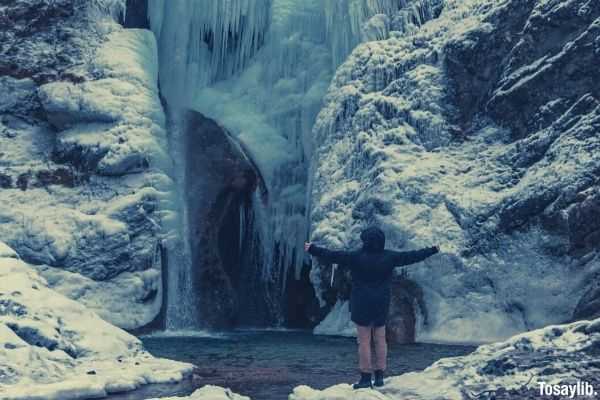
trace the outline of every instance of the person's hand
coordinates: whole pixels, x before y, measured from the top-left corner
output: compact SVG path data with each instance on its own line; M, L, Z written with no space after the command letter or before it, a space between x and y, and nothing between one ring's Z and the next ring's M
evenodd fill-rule
M311 242L305 242L304 247L304 251L307 252L308 252L312 244Z

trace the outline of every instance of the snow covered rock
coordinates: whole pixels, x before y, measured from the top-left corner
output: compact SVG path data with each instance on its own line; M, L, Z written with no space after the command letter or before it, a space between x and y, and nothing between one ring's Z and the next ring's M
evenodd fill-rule
M245 396L239 395L232 392L228 389L226 389L216 386L208 385L197 390L189 396L185 397L175 397L161 398L160 400L250 400L250 398ZM150 399L153 400L158 400L160 399Z
M0 241L0 258L19 258L18 254L11 248L6 244L4 242Z
M471 355L441 359L423 371L404 374L386 379L386 385L380 390L364 390L354 391L349 384L341 384L322 390L317 390L304 386L296 387L289 400L332 400L336 399L377 400L431 400L438 399L461 400L466 398L527 399L539 398L539 383L554 384L574 384L578 381L588 382L598 388L600 372L600 364L596 358L600 349L600 319L593 321L582 321L567 325L556 325L515 336L504 342L479 346Z
M145 30L120 30L110 34L107 41L98 50L94 64L95 69L101 72L105 78L76 84L68 82L54 82L41 86L39 95L41 103L49 121L61 131L57 138L56 157L61 160L76 162L103 175L122 175L147 169L150 165L164 167L169 163L165 149L166 145L164 137L165 118L158 94L157 81L158 77L155 40L152 34Z
M4 6L0 17L5 23L7 46L0 49L0 88L11 94L0 100L0 201L0 237L20 254L24 261L38 266L38 271L63 293L89 306L107 320L130 330L152 322L161 310L163 293L162 282L163 253L170 244L172 226L176 221L170 159L167 155L165 116L159 97L157 51L154 36L146 30L125 30L113 20L122 13L125 2L116 0L64 1L27 0Z
M583 0L560 1L447 1L441 14L406 36L390 31L389 38L360 45L337 71L314 129L312 240L334 248L358 246L359 230L370 224L380 224L389 238L388 246L402 249L441 244L443 253L407 269L409 278L422 287L428 318L416 326L418 340L455 341L499 340L523 331L570 320L575 316L588 316L597 300L599 209L597 199L600 142L598 138L600 103L595 69L600 56L595 50L600 6ZM310 277L325 304L329 268L314 267ZM557 38L540 47L538 37Z
M89 1L73 0L23 0L3 3L0 15L0 24L3 28L2 33L3 46L0 50L0 75L7 75L19 79L29 78L39 84L57 80L79 81L90 75L82 66L90 60L111 23L107 17L114 17L123 13L125 0L93 0Z
M143 350L141 342L133 336L111 325L80 304L50 289L45 280L36 273L35 269L16 258L5 256L0 254L0 350L0 399L50 399L63 400L102 397L108 394L131 390L148 383L163 383L180 381L192 371L193 365L155 358Z

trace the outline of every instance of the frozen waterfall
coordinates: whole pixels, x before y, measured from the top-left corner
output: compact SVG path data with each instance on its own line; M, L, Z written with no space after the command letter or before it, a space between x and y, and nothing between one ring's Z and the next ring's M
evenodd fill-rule
M394 30L405 32L427 20L442 0L227 0L149 0L148 13L151 27L158 40L160 61L160 86L172 118L182 108L190 108L215 121L237 138L255 162L263 177L269 192L269 203L256 200L252 202L255 234L259 243L252 258L261 263L257 278L267 282L272 293L261 293L271 303L280 303L289 277L298 278L305 260L302 245L308 234L308 175L313 125L334 72L356 45L366 40L378 39ZM178 164L183 160L182 139L172 132L172 154ZM171 301L176 301L177 285L170 285ZM186 179L182 174L179 180L181 186ZM193 268L192 262L187 262L185 268Z

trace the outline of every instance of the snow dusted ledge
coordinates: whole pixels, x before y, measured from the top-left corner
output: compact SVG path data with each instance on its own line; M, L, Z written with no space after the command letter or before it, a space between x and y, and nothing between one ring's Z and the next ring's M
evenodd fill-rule
M518 398L522 399L539 398L540 381L549 384L575 384L579 381L593 384L596 391L600 393L600 363L597 358L600 353L600 318L593 321L581 321L566 325L555 325L515 336L503 342L483 345L470 355L442 359L421 372L414 372L389 378L381 391L365 390L353 391L349 384L340 384L321 391L305 386L296 387L288 400L336 400L340 399L369 400L406 400L417 399L421 400L446 399L490 398L490 394L495 393L495 398L502 399Z
M65 400L102 397L108 394L133 390L145 384L177 382L191 374L194 365L155 358L145 351L137 338L106 322L82 305L48 288L47 283L34 269L16 257L16 253L5 244L0 241L0 397L4 400L28 399Z

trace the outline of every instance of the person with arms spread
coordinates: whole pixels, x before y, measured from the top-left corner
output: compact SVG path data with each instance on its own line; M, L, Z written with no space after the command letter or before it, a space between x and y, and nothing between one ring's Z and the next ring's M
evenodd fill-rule
M362 249L352 251L334 251L321 247L309 242L305 243L305 251L327 263L337 264L342 268L347 268L351 271L352 285L350 301L351 319L357 326L359 365L361 376L360 381L352 386L356 389L372 387L371 340L375 342L376 362L374 374L374 385L379 387L384 385L383 379L387 360L387 348L385 328L388 315L391 297L391 284L394 268L419 262L439 252L439 247L435 246L419 250L402 252L385 249L385 233L377 227L371 227L364 230L360 237L363 243Z

